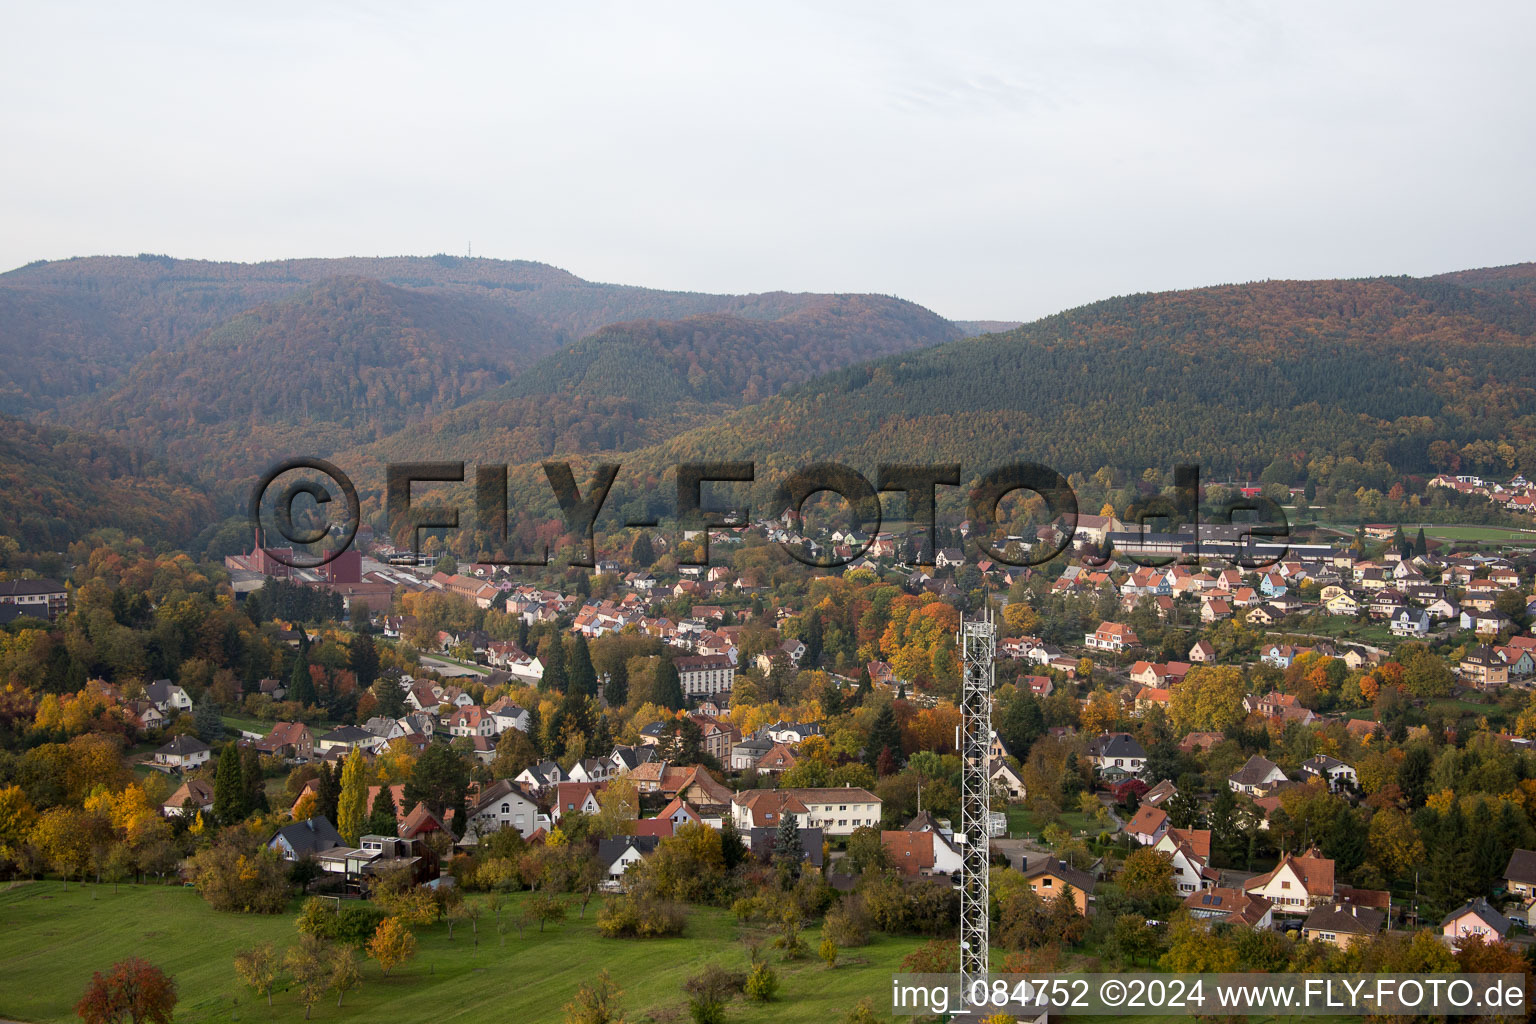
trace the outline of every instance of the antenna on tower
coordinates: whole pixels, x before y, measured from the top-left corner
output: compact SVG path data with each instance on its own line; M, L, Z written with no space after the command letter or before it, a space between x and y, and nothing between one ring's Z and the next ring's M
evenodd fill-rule
M995 625L990 602L986 603L982 618L961 622L957 638L963 661L960 752L962 759L961 830L958 837L962 847L960 945L962 1005L969 1003L973 981L982 980L984 990L989 961L989 889L990 801L989 766L991 695L994 677Z

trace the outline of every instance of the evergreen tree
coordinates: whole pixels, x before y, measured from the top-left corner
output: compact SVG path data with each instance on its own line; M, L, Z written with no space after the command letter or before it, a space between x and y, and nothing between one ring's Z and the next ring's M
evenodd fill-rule
M334 825L338 816L340 793L340 765L335 763L321 763L317 780L317 796L315 814L324 817Z
M861 664L859 670L857 678L857 685L849 703L855 706L862 705L872 692L873 684L869 673L867 664Z
M302 647L295 660L290 675L289 686L286 699L298 702L301 706L308 707L320 703L310 671L307 650Z
M366 826L366 834L393 836L397 834L399 817L398 810L391 786L381 784L372 804Z
M627 702L629 689L627 671L627 663L621 658L616 660L608 676L604 689L604 697L609 707L621 707Z
M634 568L642 570L647 569L656 561L650 536L647 532L642 531L636 538L631 549L631 561Z
M1366 842L1367 828L1363 825L1355 811L1346 808L1337 815L1322 843L1322 852L1335 862L1336 873L1344 877L1350 877L1365 861L1368 851Z
M797 814L787 813L782 814L774 841L773 854L775 860L781 860L795 866L797 872L804 856Z
M379 656L372 636L366 633L361 633L353 637L349 645L349 665L356 678L358 687L365 689L371 687L377 678L379 670Z
M898 769L903 762L901 730L892 703L886 703L878 712L870 731L865 751L865 761L871 768L876 767L882 754L887 753Z
M245 814L256 813L267 813L269 808L265 790L265 780L258 751L253 746L241 749L242 777L244 796L244 810Z
M337 831L348 844L355 846L362 834L367 816L367 767L360 748L354 748L346 760L342 773L336 825Z
M1427 796L1429 782L1433 766L1433 755L1423 743L1416 743L1408 748L1398 770L1398 784L1401 791L1411 806L1416 807L1423 805Z
M570 662L567 672L569 693L583 697L596 696L598 691L597 675L591 660L589 646L586 637L578 634L573 638Z
M726 814L721 832L723 865L728 873L744 862L749 852L732 815Z
M1413 547L1413 554L1416 556L1425 556L1428 552L1427 541L1422 527L1420 527L1417 532Z
M558 633L552 632L546 636L539 646L538 657L543 667L543 673L538 686L539 691L565 693L567 686L567 677L565 667L564 647L562 639Z
M404 716L409 710L402 690L397 680L386 676L376 679L371 689L376 701L376 714L397 719Z
M805 670L818 668L822 656L824 640L824 629L820 612L813 611L807 617L802 627L799 639L806 647L799 666Z
M679 673L671 656L663 655L657 670L657 675L653 693L653 701L660 706L674 711L681 710L684 706L684 696L682 691Z
M194 724L198 737L209 744L222 740L225 730L218 708L213 702L211 696L205 693L194 707Z
M436 744L430 746L420 755L405 786L405 805L412 807L423 801L434 814L441 815L447 810L462 805L470 779L468 766L458 753L447 746Z
M517 648L521 651L526 651L529 639L528 626L526 619L522 615L518 615L516 622L516 632L515 641Z
M228 825L241 821L245 816L246 793L240 752L235 743L229 743L222 749L215 773L213 813L219 824Z

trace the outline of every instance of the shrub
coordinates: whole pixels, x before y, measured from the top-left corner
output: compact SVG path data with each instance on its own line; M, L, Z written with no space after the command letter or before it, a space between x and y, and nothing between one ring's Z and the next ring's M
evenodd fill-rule
M600 934L609 938L649 938L682 935L686 922L686 915L682 908L670 902L652 899L638 899L629 895L606 901L597 918L597 927Z
M229 846L216 846L198 852L189 862L193 881L200 894L215 910L270 914L279 913L286 909L291 891L287 877L287 866L276 854L265 850L247 854Z
M825 920L824 933L828 936L840 947L849 948L867 945L869 940L870 922L862 900L857 896L850 896L842 905L828 913Z
M682 987L689 998L689 1013L694 1024L725 1024L725 1005L744 988L746 979L741 973L729 971L717 964L710 964L701 973L688 979Z
M829 970L835 967L839 952L838 947L830 935L824 935L817 951Z
M776 972L764 961L758 961L752 966L744 985L745 994L756 1002L766 1002L772 999L777 990L779 982Z

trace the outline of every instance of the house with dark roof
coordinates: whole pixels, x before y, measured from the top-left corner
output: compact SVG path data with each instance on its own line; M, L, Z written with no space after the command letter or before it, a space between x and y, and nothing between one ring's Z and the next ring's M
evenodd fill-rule
M1536 897L1536 851L1516 849L1512 853L1504 874L1506 890L1512 895L1525 899Z
M1508 934L1511 924L1509 919L1490 905L1484 897L1477 897L1447 915L1440 924L1442 935L1451 940L1453 946L1469 936L1480 936L1488 942L1500 941Z
M208 745L194 736L177 735L153 753L153 766L165 771L173 770L184 771L194 769L210 760L212 751Z
M1091 741L1087 752L1090 760L1100 772L1115 769L1128 774L1139 774L1145 766L1147 753L1129 732L1103 733Z
M801 862L820 869L823 865L824 830L818 827L806 827L802 825L798 830L801 846ZM747 831L748 844L753 856L762 861L770 861L775 856L778 828L754 827Z
M1065 890L1070 890L1079 912L1087 917L1089 903L1096 883L1092 875L1076 868L1051 854L1021 853L1018 859L1018 869L1029 883L1031 888L1044 900L1049 901Z
M1302 931L1304 938L1309 941L1320 941L1346 949L1356 941L1369 938L1382 929L1387 917L1386 912L1370 907L1357 904L1329 903L1314 908L1304 920Z
M316 856L329 850L346 845L332 823L323 816L316 816L279 828L265 845L279 854L284 860L295 861Z
M655 836L621 836L616 838L600 840L598 846L598 860L605 872L604 888L613 891L622 891L625 874L632 865L651 855L659 846L660 838Z
M1229 786L1233 791L1253 796L1265 794L1271 787L1286 781L1287 777L1277 765L1260 755L1254 754L1238 772L1228 777Z
M1330 791L1338 792L1348 787L1358 787L1358 776L1354 767L1338 759L1326 754L1319 754L1301 763L1301 770L1307 775L1327 781Z

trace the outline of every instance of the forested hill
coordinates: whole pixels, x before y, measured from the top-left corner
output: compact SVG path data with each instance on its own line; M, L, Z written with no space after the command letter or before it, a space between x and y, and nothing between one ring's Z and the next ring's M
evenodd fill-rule
M294 297L262 305L233 317L178 348L159 350L141 361L104 394L74 399L61 413L72 422L105 431L127 443L170 455L202 475L243 471L272 458L272 451L313 453L383 436L415 419L450 408L508 381L516 370L557 348L559 335L541 322L502 305L467 296L447 296L392 287L367 278L345 277L324 280Z
M0 415L0 532L30 551L61 551L70 542L97 528L118 528L136 536L186 543L214 522L213 506L201 490L166 472L164 463L147 463L126 448L83 433L41 426Z
M559 454L635 448L670 436L729 410L771 396L785 387L852 363L956 339L960 329L924 308L901 300L877 296L824 296L805 308L773 320L753 320L716 313L671 321L647 320L609 326L541 360L495 393L370 447L367 456L389 462L447 454L513 464Z
M648 318L667 320L717 312L747 319L776 319L822 300L824 296L774 292L752 295L716 295L594 283L542 263L447 256L286 260L249 264L176 259L148 254L135 257L92 257L37 262L0 275L0 412L27 414L49 409L72 396L88 395L117 379L139 360L154 351L175 351L244 310L294 297L321 282L340 277L366 278L399 288L475 298L515 310L538 321L568 342L612 323Z
M1472 288L1449 280L1387 278L1349 281L1278 281L1115 298L1075 309L1008 331L885 358L837 371L630 457L630 463L641 475L685 460L755 458L761 482L777 479L785 468L832 457L869 470L882 460L960 461L968 475L1007 461L1032 458L1071 474L1109 466L1134 471L1194 460L1212 474L1258 474L1278 456L1303 466L1313 457L1387 462L1400 471L1433 471L1453 448L1432 443L1509 439L1509 457L1536 466L1536 316L1523 294ZM1486 276L1499 280L1529 279L1529 270Z

